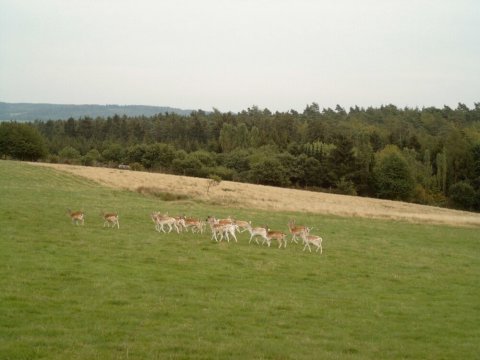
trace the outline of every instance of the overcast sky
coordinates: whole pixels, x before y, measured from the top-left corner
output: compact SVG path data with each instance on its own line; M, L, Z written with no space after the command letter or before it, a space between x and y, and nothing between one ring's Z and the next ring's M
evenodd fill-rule
M316 102L322 107L378 106L389 103L399 106L456 106L459 101L472 108L474 102L480 102L480 0L474 0L317 0L41 0L0 0L0 101L77 104L139 104L210 110L214 107L222 111L241 111L254 105L274 111L303 110L308 103Z

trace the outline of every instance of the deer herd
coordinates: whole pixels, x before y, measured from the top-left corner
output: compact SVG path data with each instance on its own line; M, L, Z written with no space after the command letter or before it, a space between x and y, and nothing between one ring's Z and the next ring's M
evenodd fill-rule
M237 233L249 232L250 236L249 243L253 241L260 245L259 238L262 239L262 245L267 244L270 248L272 240L277 241L279 248L287 246L287 233L280 231L272 230L266 225L257 227L253 227L251 221L238 220L230 217L222 219L218 219L212 216L208 216L205 220L184 216L171 216L158 212L154 212L149 215L155 226L156 231L165 233L169 233L173 230L178 233L191 231L193 233L203 234L208 226L212 234L211 239L217 242L234 240L238 243ZM316 252L323 253L322 244L322 237L315 235L311 235L310 232L313 228L302 225L297 225L295 220L290 220L287 225L291 238L291 242L297 243L302 240L304 252L307 248L311 252L311 245L316 246ZM113 212L109 213L102 212L101 215L104 222L102 227L120 228L118 213ZM72 224L79 225L84 225L85 215L83 211L72 211L68 209L67 213L71 219Z

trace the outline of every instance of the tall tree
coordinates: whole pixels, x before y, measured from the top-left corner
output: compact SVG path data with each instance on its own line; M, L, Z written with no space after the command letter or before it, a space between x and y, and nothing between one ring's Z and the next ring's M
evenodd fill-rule
M436 159L436 164L437 172L436 174L437 184L440 190L445 194L446 194L447 190L447 167L448 169L447 158L446 149L444 148L442 152L437 154Z
M376 188L376 193L380 198L384 198L398 200L409 200L413 193L415 182L407 162L398 148L394 145L390 145L377 154L374 169L373 168Z
M337 181L343 177L347 179L351 179L354 175L355 170L356 166L356 159L355 159L353 143L352 139L348 137L343 135L339 135L335 142L335 148L331 151L329 159L330 165L330 170L334 177L335 181Z

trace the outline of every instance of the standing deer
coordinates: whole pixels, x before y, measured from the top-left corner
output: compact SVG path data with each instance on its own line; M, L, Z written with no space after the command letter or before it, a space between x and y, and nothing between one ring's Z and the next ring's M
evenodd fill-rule
M119 217L117 213L108 213L102 212L102 216L104 220L104 222L103 227L108 226L106 227L110 227L111 224L113 229L116 225L119 230Z
M78 225L80 222L83 226L84 224L84 220L85 216L83 210L81 211L72 211L69 209L67 209L67 213L71 219L72 223L73 224Z
M309 228L305 226L296 225L294 219L288 222L288 225L289 231L292 235L292 237L291 241L297 243L297 236L301 238L303 238L304 235L308 235L311 228Z

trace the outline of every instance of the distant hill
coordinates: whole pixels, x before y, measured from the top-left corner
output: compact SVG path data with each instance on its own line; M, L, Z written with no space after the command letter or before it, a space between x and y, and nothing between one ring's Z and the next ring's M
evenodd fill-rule
M184 110L175 108L155 106L135 105L78 105L19 103L10 103L0 102L0 121L11 120L22 121L45 120L55 120L72 118L76 119L87 116L94 118L99 117L108 117L116 114L120 116L152 116L161 113L175 113L181 115L189 115L193 110Z

